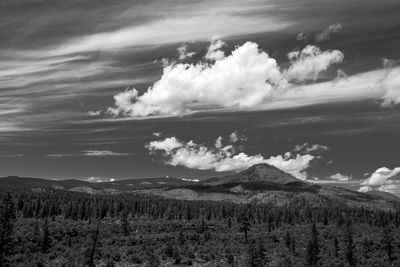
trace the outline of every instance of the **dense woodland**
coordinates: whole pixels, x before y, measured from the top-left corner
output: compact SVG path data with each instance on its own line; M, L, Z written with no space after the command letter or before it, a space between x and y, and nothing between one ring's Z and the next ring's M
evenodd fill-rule
M150 195L127 194L109 195L92 195L81 193L52 190L33 191L29 190L1 192L0 209L0 266L400 266L400 210L371 210L365 207L350 207L333 203L317 206L299 201L283 206L248 204L237 204L222 202L187 201L167 199Z

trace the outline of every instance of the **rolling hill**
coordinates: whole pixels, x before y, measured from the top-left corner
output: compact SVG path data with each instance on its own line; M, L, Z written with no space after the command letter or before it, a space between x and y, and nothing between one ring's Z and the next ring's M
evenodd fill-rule
M17 189L54 189L74 191L81 192L85 192L93 194L98 193L110 193L123 192L155 188L165 188L172 187L193 185L197 183L191 181L187 181L172 177L143 178L133 179L128 179L109 182L90 182L76 179L58 180L35 178L31 178L12 176L7 176L9 177L0 178L0 189L8 189L12 190Z
M0 189L29 189L33 190L50 189L65 190L93 194L108 194L131 193L152 194L174 199L208 201L224 201L238 203L262 203L282 206L295 202L299 202L314 206L329 204L371 207L385 209L391 209L400 202L399 198L388 193L380 192L363 193L336 186L310 183L300 180L285 172L273 166L266 164L258 164L240 172L220 178L215 177L198 182L188 181L172 177L145 178L120 180L111 182L94 183L75 179L63 180L51 180L35 178L27 178L11 176L0 179Z
M267 182L279 184L285 184L291 182L297 182L301 181L291 175L271 165L267 164L257 164L247 169L235 174L227 176L208 182L206 180L206 184L213 186L218 185L229 183L239 183L262 182Z

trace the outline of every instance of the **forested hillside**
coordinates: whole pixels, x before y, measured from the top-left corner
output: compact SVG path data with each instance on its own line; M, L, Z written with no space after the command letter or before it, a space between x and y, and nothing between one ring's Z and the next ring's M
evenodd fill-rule
M53 190L43 190L39 193L28 190L3 191L1 197L1 212L0 261L3 266L399 266L400 262L400 210L396 209L386 210L370 209L363 207L351 207L329 203L319 206L297 201L283 206L259 204L238 204L223 202L190 201L169 199L147 194L91 195L82 193Z

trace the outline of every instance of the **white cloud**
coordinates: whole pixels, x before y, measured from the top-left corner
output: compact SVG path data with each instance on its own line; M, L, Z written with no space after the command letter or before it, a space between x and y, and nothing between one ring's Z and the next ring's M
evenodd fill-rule
M88 115L90 116L97 117L95 116L100 116L102 112L103 111L98 110L100 111L88 111Z
M121 153L105 150L84 150L86 151L82 151L84 156L102 157L111 156L121 156L130 155L126 153Z
M214 61L220 60L224 58L225 56L224 51L221 50L222 47L226 45L222 40L213 40L209 46L207 52L205 56L206 59Z
M337 180L341 182L349 181L353 178L351 176L340 174L342 173L337 173L329 177L332 179Z
M238 131L234 131L236 132L232 132L229 136L229 139L231 143L236 143L240 141L247 141L248 139L248 137L242 134L241 135Z
M360 187L358 191L364 193L366 193L372 190L374 190L369 186L364 186Z
M220 135L216 140L214 146L216 146L214 147L218 149L222 148L223 144L222 146L222 139L223 139Z
M301 179L306 179L307 175L304 171L310 166L310 162L314 159L314 156L307 154L301 155L288 152L283 155L272 156L269 158L264 158L261 154L249 155L243 152L237 153L235 148L231 145L223 146L219 137L217 144L213 147L209 148L203 145L199 145L192 141L186 142L180 141L174 137L170 137L163 140L151 142L145 146L152 154L159 152L162 154L164 163L173 166L184 166L191 169L208 170L213 170L218 172L231 171L239 171L260 163L268 163Z
M127 153L123 153L115 152L107 150L85 150L78 153L62 153L48 154L45 156L54 158L73 157L78 157L85 156L98 157L117 156L123 156L130 155Z
M138 96L138 92L134 89L123 92L114 96L115 102L115 107L108 110L111 114L138 117L153 115L170 115L177 116L190 113L195 105L212 105L220 107L229 107L248 108L253 107L272 97L277 87L284 86L286 82L277 64L276 60L269 57L267 53L260 51L255 43L247 42L233 51L231 55L218 60L214 63L182 64L169 65L164 68L164 72L160 80L156 82L142 95Z
M116 180L113 178L105 178L92 176L92 177L87 178L86 181L91 182L97 183L108 182L112 182Z
M311 45L307 45L303 50L299 51L293 51L288 53L288 57L291 63L290 67L285 72L286 76L289 81L302 82L308 80L317 80L319 72L326 71L331 65L339 63L343 61L344 57L343 53L338 50L334 50L322 51L318 47Z
M131 91L128 87L124 92L119 93L113 97L115 102L115 108L108 108L107 112L115 115L120 114L127 116L130 115L130 109L132 105L132 101L133 101L137 98L138 92L136 89L131 89Z
M397 181L396 183L386 184L379 186L377 190L380 191L386 192L397 196L400 197L400 185Z
M302 32L298 34L296 38L297 41L307 40L308 36L308 34L304 32Z
M49 154L45 155L48 157L57 158L67 157L71 157L75 155L76 154L69 154L65 153L67 154L59 153L55 153L57 154Z
M393 181L389 179L396 177L400 174L400 167L397 167L393 169L390 169L386 167L380 167L382 168L378 168L375 172L373 172L371 176L364 180L360 185L378 186L391 183Z
M142 49L147 46L161 45L193 41L203 41L208 40L213 36L222 36L226 37L254 33L279 31L287 27L292 23L272 16L244 16L240 14L243 12L243 3L239 1L229 1L230 8L226 8L226 4L214 2L210 5L197 6L202 4L201 1L198 3L190 3L183 9L178 10L175 6L172 13L170 7L160 12L157 16L158 20L145 20L145 23L136 23L133 25L127 25L121 28L111 31L107 31L76 37L54 47L49 47L39 53L48 56L54 56L72 54L96 51L109 51L113 52L131 49ZM256 11L259 7L258 1L250 1L246 11ZM154 8L151 15L144 10L143 16L149 18L154 18Z
M321 42L330 39L331 35L334 33L339 33L344 32L343 26L341 24L337 23L329 26L321 32L316 34L315 37L316 41L319 42Z
M298 154L295 155L287 151L284 155L272 156L266 160L266 163L270 164L293 175L298 178L304 180L308 177L304 171L310 167L310 162L315 158L313 155L307 154L302 155Z
M152 135L156 137L159 137L163 134L160 132L153 132Z
M336 77L332 82L332 84L336 85L338 82L344 79L345 80L347 80L347 76L348 77L346 73L342 70L341 69L337 69L337 73Z
M187 45L188 44L184 43L178 47L177 50L179 58L179 60L185 60L185 59L193 57L196 53L194 52L188 52L187 49Z
M115 117L120 116L130 117L136 119L140 118L170 116L181 116L203 111L250 110L268 110L299 107L318 104L369 99L382 99L385 106L400 103L400 67L371 71L347 77L344 72L338 70L338 75L333 81L308 83L303 82L317 79L320 72L343 60L343 55L339 50L327 51L321 51L317 46L307 46L302 50L289 53L291 64L286 70L281 70L275 59L269 57L266 52L259 50L257 44L248 42L240 46L236 47L231 54L215 61L199 62L195 64L169 63L165 65L162 77L140 95L136 89L128 89L114 96L115 106L108 108L108 113Z
M181 180L186 181L196 182L200 182L200 180L198 179L193 179L185 178L181 178Z
M383 100L382 105L384 107L390 107L400 103L400 68L395 68L398 62L397 60L383 59L383 65L386 71L379 83L379 87L380 86L384 92L382 99Z
M176 137L169 137L161 141L152 141L146 146L153 151L158 150L168 151L172 151L183 146L183 142L182 144Z
M308 144L307 142L305 143L300 145L296 145L293 151L296 152L311 153L313 152L318 153L322 153L331 149L329 147L325 145L315 144Z

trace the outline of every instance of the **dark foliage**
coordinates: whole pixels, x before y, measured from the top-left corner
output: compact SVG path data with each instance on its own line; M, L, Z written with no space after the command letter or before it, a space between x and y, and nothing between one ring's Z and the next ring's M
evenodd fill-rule
M220 202L208 202L175 200L144 194L92 195L54 190L2 192L0 206L0 261L2 266L167 266L175 265L220 266L400 266L399 254L400 242L400 212L396 210L381 210L364 207L351 207L332 203L310 206L307 202L297 201L284 206L253 204L239 204Z

